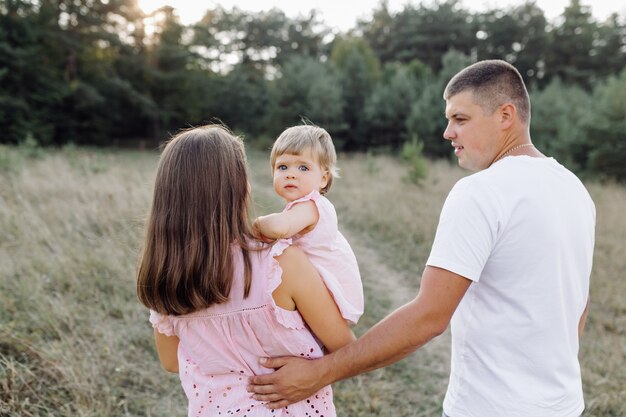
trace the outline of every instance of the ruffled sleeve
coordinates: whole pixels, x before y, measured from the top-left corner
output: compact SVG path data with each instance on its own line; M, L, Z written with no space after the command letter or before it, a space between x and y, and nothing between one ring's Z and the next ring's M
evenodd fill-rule
M284 210L285 211L289 210L294 205L302 202L309 201L313 201L317 204L317 203L321 196L319 192L317 190L313 190L308 194L300 198L290 202L287 204Z
M153 310L150 310L149 320L154 328L159 332L167 336L173 336L175 335L174 331L174 327L170 316L160 314Z
M288 204L284 211L288 210L295 204L310 201L314 202L319 216L317 222L313 228L306 233L293 236L295 245L301 248L307 252L309 247L320 248L324 248L330 250L334 250L338 232L337 216L333 205L328 199L320 194L317 190L313 190L312 192L299 199L293 201Z
M279 263L275 258L283 253L285 249L292 244L292 239L281 239L276 241L270 250L268 277L268 284L267 295L272 305L275 316L278 322L286 328L295 329L301 329L306 327L304 322L299 312L295 311L286 310L276 305L272 294L281 283L282 281L282 269Z

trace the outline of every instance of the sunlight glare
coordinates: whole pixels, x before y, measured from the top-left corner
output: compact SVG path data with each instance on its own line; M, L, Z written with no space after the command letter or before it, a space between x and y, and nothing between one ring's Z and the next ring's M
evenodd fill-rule
M177 16L179 17L182 24L187 25L194 23L200 20L206 9L210 8L213 2L208 2L207 6L201 6L199 2L192 0L138 0L139 7L147 14L149 14L162 7L168 5L174 8Z
M167 4L167 0L138 0L138 4L141 9L147 14L148 14L163 6Z

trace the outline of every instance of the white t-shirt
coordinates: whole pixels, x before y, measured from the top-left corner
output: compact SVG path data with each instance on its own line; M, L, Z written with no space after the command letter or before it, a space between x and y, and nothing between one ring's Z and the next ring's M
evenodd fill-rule
M584 408L580 367L577 356L579 348L578 325L588 299L595 229L595 205L580 180L553 159L518 156L505 158L485 170L462 179L454 186L443 207L434 243L427 264L454 272L473 281L452 318L452 353L450 381L443 405L446 414L453 417L578 417Z

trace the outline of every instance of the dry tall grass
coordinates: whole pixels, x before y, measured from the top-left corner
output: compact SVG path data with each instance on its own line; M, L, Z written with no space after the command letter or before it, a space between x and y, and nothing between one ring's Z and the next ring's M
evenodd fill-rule
M0 147L0 416L185 416L186 402L177 377L160 370L144 308L136 301L134 283L135 261L142 233L142 224L149 202L157 154L76 149L27 155L13 148ZM366 313L356 330L360 333L417 292L419 274L429 250L441 205L449 189L465 172L444 162L429 164L429 177L419 186L403 181L406 169L390 157L360 155L340 158L341 176L328 196L337 206L341 227L355 248L363 274L367 300ZM590 183L589 187L598 207L597 244L592 286L592 306L581 352L587 408L585 416L614 417L626 415L626 379L624 339L626 328L624 243L626 224L621 215L626 209L626 190L622 185ZM337 407L344 416L437 416L447 381L449 349L447 334L399 364L336 385ZM272 192L266 153L250 152L257 215L281 208L281 203Z

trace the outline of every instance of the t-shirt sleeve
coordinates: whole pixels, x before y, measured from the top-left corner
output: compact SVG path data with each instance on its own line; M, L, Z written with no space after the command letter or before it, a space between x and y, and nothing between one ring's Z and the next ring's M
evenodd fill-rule
M442 268L474 281L478 282L484 267L494 247L497 237L499 220L498 211L498 204L493 193L489 189L474 182L461 180L455 185L444 203L431 252L426 265Z

